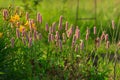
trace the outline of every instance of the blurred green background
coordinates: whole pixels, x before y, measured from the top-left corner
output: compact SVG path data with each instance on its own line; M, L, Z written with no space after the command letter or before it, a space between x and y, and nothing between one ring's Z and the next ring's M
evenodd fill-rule
M4 8L10 6L8 5L13 5L18 6L24 10L28 12L33 16L31 17L35 17L36 13L39 12L42 14L43 18L43 23L45 23L47 22L51 24L52 22L57 21L59 20L59 16L62 15L64 16L64 22L67 21L72 24L75 24L76 15L76 11L77 3L78 0L0 0L0 8ZM117 23L120 17L120 0L97 0L97 24L98 26L102 24L102 25L106 26L106 25L111 23L111 20L115 20L116 22ZM79 6L78 17L81 18L94 18L95 16L94 10L95 8L94 4L94 0L79 0ZM94 21L95 20L79 20L77 25L82 26L93 26L95 24Z

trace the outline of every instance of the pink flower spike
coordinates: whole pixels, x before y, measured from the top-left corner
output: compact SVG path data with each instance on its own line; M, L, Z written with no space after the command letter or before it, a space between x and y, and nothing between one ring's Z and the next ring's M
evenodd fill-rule
M65 29L67 32L68 28L68 22L66 21Z
M94 35L96 35L96 26L94 26Z
M45 30L48 31L49 31L49 27L48 23L46 23Z
M32 45L32 38L30 36L28 45L29 49Z

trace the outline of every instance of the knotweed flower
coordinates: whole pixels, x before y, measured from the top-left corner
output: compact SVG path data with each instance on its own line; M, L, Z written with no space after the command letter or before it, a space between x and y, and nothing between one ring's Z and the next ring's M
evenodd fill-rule
M48 36L48 42L52 41L51 40L51 33L49 33Z
M53 33L53 31L52 27L49 27L49 33Z
M105 36L105 40L107 43L108 39L108 34L106 34Z
M101 42L104 38L105 40L105 31L103 31L101 37Z
M96 35L96 26L94 26L94 35Z
M29 14L30 13L26 12L26 19L28 22L29 18Z
M8 10L4 9L3 12L3 19L6 20L8 16Z
M106 48L108 49L110 46L110 42L108 40L106 43Z
M85 49L84 48L84 44L83 40L81 40L80 47L81 50Z
M86 33L86 40L90 39L89 38L89 33Z
M14 48L15 39L13 38L11 38L11 47Z
M113 19L112 21L112 28L114 31L115 28L115 24Z
M68 38L72 36L74 29L72 25L71 26L69 30L67 30L67 36Z
M66 21L65 28L66 32L68 29L68 21Z
M60 37L58 30L57 32L56 30L55 40L58 41Z
M42 15L41 17L40 13L37 13L37 22L42 23Z
M65 33L62 33L62 37L64 44L66 41L66 37Z
M75 43L76 42L72 41L72 46L73 50L75 47Z
M80 31L77 25L75 32L76 38L79 39L80 37Z
M52 31L55 32L56 30L56 22L53 22L52 25Z
M72 41L75 42L76 42L76 35L73 35L73 37Z
M17 38L20 38L20 33L19 28L16 28L16 34Z
M95 40L95 45L97 49L100 45L100 38L98 36Z
M29 49L32 45L32 38L30 36L28 45Z
M78 46L79 48L78 43L75 47L75 52L78 52Z
M60 16L58 29L59 30L63 29L62 28L62 24L63 16Z
M46 31L49 31L49 27L48 23L46 23L45 28Z
M62 50L62 42L63 41L59 40L59 46L61 52Z
M89 35L90 33L90 29L87 27L86 33Z
M53 40L55 39L53 34L51 34L51 41L55 41Z

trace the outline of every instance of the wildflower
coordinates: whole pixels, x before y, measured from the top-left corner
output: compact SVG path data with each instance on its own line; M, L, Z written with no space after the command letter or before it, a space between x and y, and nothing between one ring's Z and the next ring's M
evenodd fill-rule
M95 46L98 47L100 46L100 38L98 36L95 41Z
M75 52L78 52L78 45L76 45L75 48Z
M73 25L72 24L69 30L67 30L67 36L68 38L72 36L74 28L73 29Z
M103 31L101 36L101 40L103 40L105 37L105 31Z
M52 25L52 29L54 33L56 30L56 22L53 22Z
M75 42L73 41L72 41L72 46L73 50L75 46Z
M60 37L59 34L58 30L57 32L56 30L55 40L58 41Z
M73 37L72 41L75 42L76 42L76 35L73 35Z
M75 35L78 40L80 36L80 31L77 25L75 32Z
M110 46L110 42L108 40L106 43L106 48L108 49Z
M40 23L42 23L42 17L39 12L38 14L37 12L37 21Z
M61 52L62 50L62 42L63 41L59 40L59 46Z
M87 27L86 33L89 35L90 33L90 29Z
M59 30L63 29L62 28L62 24L63 16L60 16L58 29Z
M68 22L66 21L65 29L67 32L68 28Z
M51 34L51 41L54 41L54 36L55 35Z
M90 39L89 38L89 33L86 33L86 40Z
M107 43L108 39L108 34L106 34L105 36L105 40Z
M84 48L84 44L83 40L81 40L80 47L81 50L85 49Z
M29 38L28 47L30 48L32 45L32 38L31 37Z
M20 25L19 31L22 32L23 32L24 29L25 31L25 27L22 25Z
M112 20L112 28L114 31L115 25L114 20Z
M94 35L96 35L96 26L94 26Z
M11 38L11 47L14 48L14 44L15 40L14 38Z
M53 33L53 31L52 27L49 27L49 33Z
M4 9L3 12L3 19L6 20L8 16L8 10Z
M2 38L3 34L3 33L0 32L0 38Z
M26 19L28 22L29 18L29 14L30 13L26 12Z
M66 42L66 37L65 33L62 33L63 42Z
M16 28L16 34L17 38L20 38L20 33L19 28Z
M14 16L11 16L10 22L14 22L13 23L20 20L20 19L19 15L15 14Z
M29 26L29 24L27 20L25 24L24 23L25 26Z
M48 36L48 42L52 41L51 40L51 33L49 33Z

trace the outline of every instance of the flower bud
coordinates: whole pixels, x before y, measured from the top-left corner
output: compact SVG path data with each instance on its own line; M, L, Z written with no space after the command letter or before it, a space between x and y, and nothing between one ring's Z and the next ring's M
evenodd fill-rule
M55 40L58 41L60 37L58 30L57 32L56 30Z
M84 48L84 44L83 40L81 40L80 47L81 50L85 49Z
M86 40L90 39L89 38L89 34L87 32L86 34Z
M97 49L100 45L100 38L98 36L95 41L95 45Z
M59 40L59 46L61 52L62 50L62 42L63 41Z
M52 27L52 31L55 32L56 30L56 22L53 22Z
M90 30L87 26L87 30L86 31L88 35L90 34Z
M75 52L78 52L78 45L76 45L75 48Z
M107 43L108 39L108 34L106 34L105 36L105 40Z
M101 40L103 40L105 37L105 31L103 31L101 36Z
M77 25L75 32L76 38L79 39L80 37L80 31Z
M29 14L30 13L26 12L26 19L28 22L29 18Z
M66 37L65 33L62 33L62 37L64 44L66 41Z
M3 16L4 20L6 20L8 16L8 11L9 10L5 9L3 11Z
M112 21L112 28L114 31L115 28L115 24L113 19Z
M68 22L66 21L65 28L66 32L68 29Z
M94 26L94 35L96 35L96 26Z
M51 33L49 33L48 36L48 42L52 41L51 40Z
M60 16L58 29L59 30L63 29L62 28L62 24L63 16Z
M108 40L106 43L106 48L108 49L110 46L110 42Z

